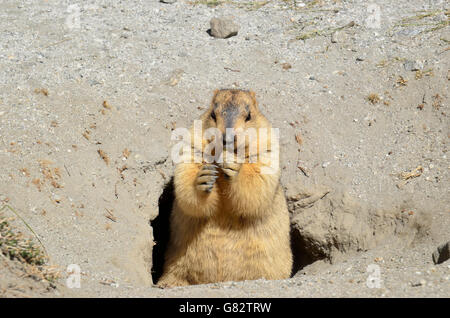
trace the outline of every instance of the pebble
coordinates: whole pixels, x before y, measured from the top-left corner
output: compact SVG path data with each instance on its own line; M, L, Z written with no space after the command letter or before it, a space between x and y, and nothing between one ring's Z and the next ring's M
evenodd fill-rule
M237 35L239 30L239 26L232 20L228 18L212 18L210 21L210 33L213 37L220 38L228 38Z
M437 247L437 248L433 253L432 255L433 261L435 264L439 264L444 262L449 259L450 259L450 241L449 241L445 243Z
M424 286L426 284L426 280L422 279L418 282L414 283L412 283L412 287L417 287Z
M345 41L347 37L345 33L346 32L339 31L335 31L331 36L331 43L340 43L345 42Z
M423 61L415 60L416 61L410 60L406 60L404 64L404 67L406 71L417 71L423 69L424 64Z

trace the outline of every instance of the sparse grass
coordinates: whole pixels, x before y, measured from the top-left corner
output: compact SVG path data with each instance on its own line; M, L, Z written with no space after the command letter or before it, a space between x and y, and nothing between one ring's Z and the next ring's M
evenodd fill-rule
M440 10L436 10L434 11L419 11L416 15L408 17L402 19L400 23L406 23L414 21L418 21L428 17L432 17L444 11ZM422 12L424 13L421 13Z
M407 84L408 80L403 77L400 74L396 81L395 86L396 87L407 86Z
M318 36L326 35L324 31L323 30L319 30L315 29L315 30L310 31L302 34L296 37L297 40L305 40Z
M209 7L215 7L220 5L224 3L226 3L229 1L219 0L195 0L195 1L188 2L193 5L205 5Z
M374 93L372 93L368 95L367 100L373 104L375 105L375 104L379 103L381 99L378 94Z
M406 61L406 58L398 57L392 57L394 58L384 59L382 60L377 63L376 66L377 67L381 68L386 67L394 63L398 62L402 62Z
M8 205L4 205L0 210L0 253L12 260L17 260L24 264L28 275L32 276L41 280L46 280L52 282L59 277L59 273L55 267L47 265L48 259L48 255L44 246L35 233L25 220L12 208ZM35 236L41 246L37 245L32 240L28 238L22 233L17 231L11 227L10 222L15 218L6 218L3 212L7 208L23 221L26 226Z
M45 254L29 239L25 238L22 233L15 233L11 228L9 223L12 219L5 218L2 216L0 216L0 249L3 254L11 259L17 259L23 262L33 265L43 265L46 260Z
M433 96L432 97L432 106L435 110L439 110L443 105L443 101L442 97L438 94L437 94Z
M248 9L251 10L257 10L262 7L269 3L271 1L251 1L249 2L241 4Z
M338 31L355 26L355 22L351 20L351 22L345 25L340 27L328 28L321 30L314 30L307 32L304 33L296 37L297 40L305 40L318 36L328 36L332 34L337 31Z
M262 7L268 3L270 2L270 0L264 1L255 1L241 2L229 0L195 0L188 2L192 5L205 5L209 7L215 7L219 6L223 4L228 4L236 6L240 8L244 8L248 10L256 10Z
M33 91L37 94L41 94L45 96L48 96L49 94L48 90L44 88L37 88Z
M431 69L429 69L424 71L420 70L417 70L415 73L415 79L417 80L421 79L425 76L430 77L428 76L433 76L434 74L433 75L433 70Z
M407 17L402 19L392 27L389 31L390 35L394 31L400 28L417 27L426 27L418 34L433 32L441 29L446 27L450 25L450 20L449 18L450 14L450 10L434 10L432 11L418 11L415 15ZM427 19L435 16L441 14L443 14L448 18L442 21L428 21Z
M429 24L429 25L433 26L432 27L421 32L424 33L433 32L441 29L446 27L450 25L450 20L447 19L447 20Z

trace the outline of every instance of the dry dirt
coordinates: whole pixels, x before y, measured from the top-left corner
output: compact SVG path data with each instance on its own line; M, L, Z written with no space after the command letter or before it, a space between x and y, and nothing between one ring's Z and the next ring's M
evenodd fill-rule
M445 1L377 1L375 7L364 1L179 1L169 4L152 1L0 1L0 208L6 204L19 213L41 240L50 257L50 263L60 267L62 277L53 287L22 274L21 264L0 257L0 296L65 297L215 297L365 297L450 297L450 263L433 264L432 254L438 246L450 240L450 195L448 158L450 53L449 9ZM231 87L255 90L263 112L280 131L282 182L290 198L298 270L292 279L277 281L249 281L165 289L153 287L151 278L153 231L149 222L168 207L167 197L161 195L173 172L171 131L176 127L187 127L206 109L214 89ZM211 17L229 16L240 26L237 36L218 40L207 33ZM81 288L66 288L66 267L75 263L81 268ZM18 218L13 225L33 236ZM379 286L369 279L378 276Z

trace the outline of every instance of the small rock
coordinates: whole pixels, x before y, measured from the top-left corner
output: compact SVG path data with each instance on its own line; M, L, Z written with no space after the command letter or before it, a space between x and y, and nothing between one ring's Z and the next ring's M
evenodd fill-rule
M417 287L424 286L426 284L426 280L422 279L423 280L418 281L420 282L412 283L412 287Z
M394 34L394 36L412 37L413 37L417 35L421 32L419 29L404 29L400 31L399 31Z
M217 38L228 38L234 36L238 34L239 26L230 19L226 18L212 18L210 21L210 35Z
M338 32L334 32L331 37L331 43L338 43L338 35L337 37Z
M168 4L170 4L174 3L178 0L160 0L160 2Z
M449 259L450 259L450 241L448 242L443 244L439 246L438 247L432 255L433 261L435 264L439 264L444 262Z
M423 69L424 65L423 61L415 60L416 61L408 60L404 62L404 67L406 71L417 71Z
M346 36L345 32L339 31L335 31L331 36L331 43L340 43L345 42L346 38Z
M324 168L328 167L331 163L332 162L325 162L323 163L322 164L322 168Z
M356 61L363 61L366 59L363 57L358 57L357 56Z
M53 198L56 203L60 203L61 201L61 196L57 194L53 194Z

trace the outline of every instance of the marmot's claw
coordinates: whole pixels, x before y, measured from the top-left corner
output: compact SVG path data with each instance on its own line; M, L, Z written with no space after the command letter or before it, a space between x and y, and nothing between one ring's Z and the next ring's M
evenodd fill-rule
M214 184L216 179L219 177L216 175L199 175L197 178L197 184Z
M229 178L237 176L238 172L230 169L223 169L223 171L226 177Z
M215 182L218 177L218 167L215 165L203 165L199 172L198 173L196 180L196 186L199 191L210 192L212 191Z
M218 170L209 170L203 169L205 170L200 170L198 174L198 177L205 176L215 176L219 174Z
M241 167L241 165L236 163L224 163L221 168L225 175L226 176L231 178L237 176Z
M214 170L213 171L218 169L218 166L215 164L207 164L203 166L202 169L210 170Z
M211 192L213 188L213 184L204 184L200 185L197 185L197 189L200 191L207 192Z

